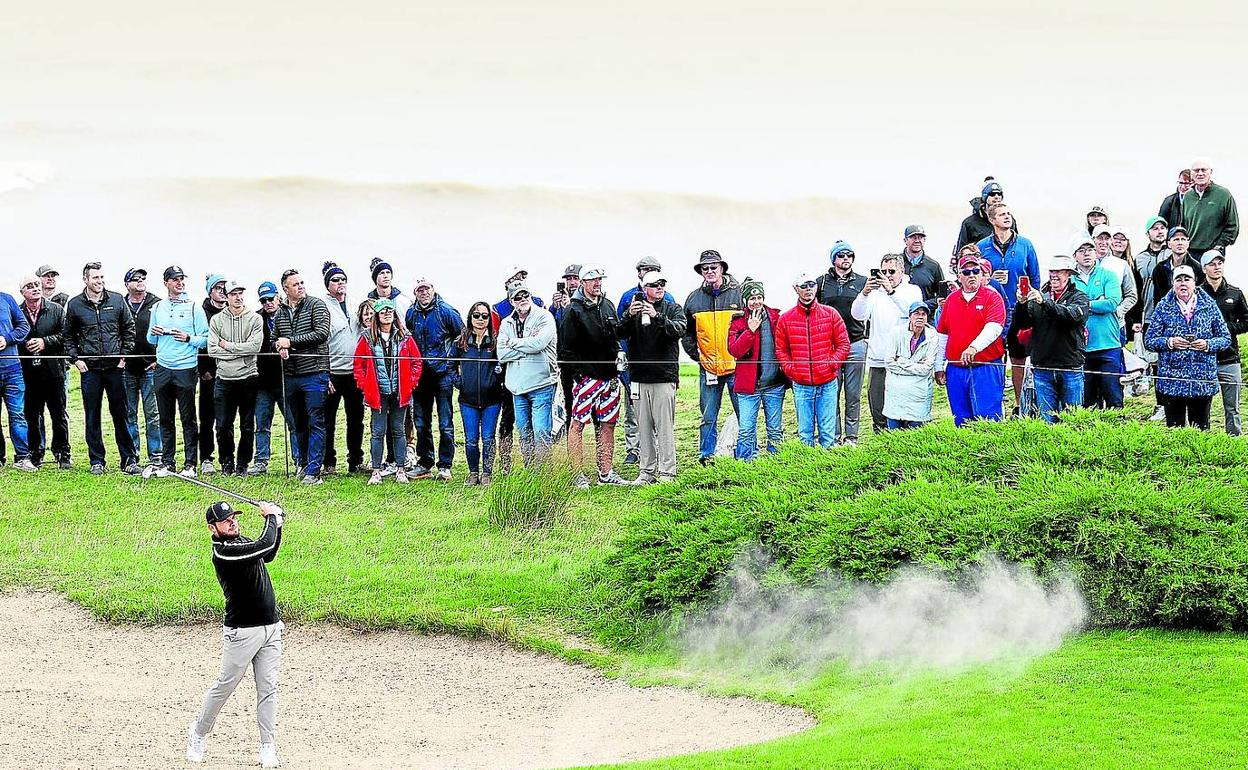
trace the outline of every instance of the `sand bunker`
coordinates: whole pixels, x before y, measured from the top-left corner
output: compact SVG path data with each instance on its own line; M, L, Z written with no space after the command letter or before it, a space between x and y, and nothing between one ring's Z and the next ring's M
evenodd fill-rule
M325 625L287 628L280 684L279 751L286 768L551 768L689 753L772 739L811 727L812 721L800 710L735 698L712 698L678 688L633 688L587 669L493 643L398 633L358 634ZM0 767L115 768L184 766L185 732L218 668L220 632L217 626L169 627L109 626L52 593L22 592L0 595L0 626L8 630L0 651L0 725ZM208 745L205 768L255 766L258 735L254 718L254 684L249 674L223 712Z

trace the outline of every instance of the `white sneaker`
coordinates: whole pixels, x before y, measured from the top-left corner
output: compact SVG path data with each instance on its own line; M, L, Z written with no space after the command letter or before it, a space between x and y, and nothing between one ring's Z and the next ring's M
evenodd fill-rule
M436 473L436 479L440 481L450 481L452 478L452 471L448 468L439 468Z
M382 477L394 475L396 471L396 465L392 463L383 463L381 471Z
M629 482L623 478L613 469L604 475L600 473L598 476L598 480L599 484L610 485L629 485Z
M275 768L279 767L279 760L277 754L275 745L271 743L261 743L259 753L259 761L262 768Z
M1157 406L1155 411L1151 417L1150 416L1150 421L1161 421L1165 420L1165 411L1163 406Z
M197 474L193 466L188 464L183 470L180 475L187 478L196 478Z
M207 737L198 735L195 730L195 725L193 722L188 729L188 736L186 754L187 761L197 763L202 763Z
M373 471L371 476L367 483L369 485L376 485L382 483L382 474L380 469Z
M405 465L410 468L416 464L418 459L417 449L414 444L408 446L406 450Z
M590 484L589 479L583 474L578 474L573 482L573 486L577 489L590 489Z
M154 475L159 478L164 478L170 475L175 472L172 468L163 465L155 469Z
M14 463L14 469L29 472L38 472L38 467L28 458L23 458L23 459Z
M200 474L204 476L210 476L216 474L216 468L214 464L211 460L206 460L201 463L200 470Z

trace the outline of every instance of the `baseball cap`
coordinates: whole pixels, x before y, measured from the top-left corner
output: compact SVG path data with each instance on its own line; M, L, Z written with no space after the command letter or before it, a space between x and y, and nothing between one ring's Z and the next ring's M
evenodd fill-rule
M914 302L909 306L908 315L915 313L917 311L922 311L926 314L930 314L930 310L924 302L918 301L920 302Z
M1001 185L995 181L984 185L981 191L981 196L985 198L994 193L1003 194L1003 189Z
M211 524L221 522L239 514L239 512L231 506L229 502L221 501L211 504L206 510L206 521Z
M925 228L921 225L917 224L913 224L906 227L904 233L904 238L908 238L914 235L926 235Z
M258 296L262 299L277 296L278 293L277 286L273 283L269 281L265 281L258 286Z
M1168 231L1167 236L1167 240L1173 238L1177 233L1182 232L1185 236L1189 235L1187 230L1184 226L1180 225L1179 226L1171 227Z
M1072 241L1070 250L1072 254L1084 246L1095 247L1095 244L1091 237L1082 233L1078 233Z
M526 278L528 274L527 269L517 264L512 266L507 273L507 278L509 279L519 274L523 274Z
M1073 273L1077 271L1077 267L1073 258L1065 255L1059 255L1054 257L1050 260L1048 268L1050 271L1061 270L1065 270Z
M1100 215L1107 215L1102 206L1094 205L1088 210L1087 215L1097 214Z
M661 264L654 256L645 256L636 263L636 270L641 270L644 268L649 268L656 271L661 270Z
M1109 226L1102 224L1096 226L1093 231L1091 237L1096 238L1103 234L1106 235L1112 235L1112 231Z
M163 280L167 281L181 278L185 278L186 274L184 270L179 266L173 265L165 268L163 275Z
M1219 250L1210 250L1203 253L1200 262L1202 267L1208 266L1213 260L1220 259L1225 262L1225 257Z
M237 290L242 290L246 288L244 284L236 280L226 280L225 291L227 295Z
M650 270L642 274L640 281L641 285L644 286L650 284L662 282L665 286L666 282L666 279L660 270Z
M1163 217L1154 215L1147 220L1146 223L1145 230L1151 230L1152 227L1159 223L1168 227L1168 222Z
M433 287L433 282L426 277L419 277L414 284L414 289L418 289L424 286Z
M581 280L591 280L606 277L606 272L601 266L592 264L583 265L580 275Z
M815 278L807 272L800 272L795 278L793 282L793 287L798 287L809 282L815 282Z
M374 312L378 313L385 309L396 310L396 304L392 298L378 298L373 301L372 305Z
M510 284L507 292L508 300L512 300L520 293L525 293L531 296L532 292L528 287L526 282L522 281L517 281Z
M579 278L582 267L582 265L573 263L568 265L562 273L562 277L575 277Z
M50 265L46 264L39 267L36 271L36 276L40 278L45 277L50 275L55 276L59 276L59 271Z
M124 282L128 283L141 277L141 278L146 279L147 275L147 271L142 268L132 268L127 270L124 276Z
M960 269L969 265L982 267L980 260L981 259L979 254L969 254L958 259L958 268Z
M1195 276L1193 268L1190 265L1184 264L1174 269L1173 274L1173 279L1175 280L1184 275L1194 280Z

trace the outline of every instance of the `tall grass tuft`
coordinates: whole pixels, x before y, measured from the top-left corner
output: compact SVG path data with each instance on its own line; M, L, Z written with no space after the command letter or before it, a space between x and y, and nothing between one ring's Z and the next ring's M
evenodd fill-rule
M490 488L487 513L490 523L496 527L533 529L551 526L566 519L571 503L574 475L569 465L558 462L548 462L528 467L521 467L504 476L499 477Z

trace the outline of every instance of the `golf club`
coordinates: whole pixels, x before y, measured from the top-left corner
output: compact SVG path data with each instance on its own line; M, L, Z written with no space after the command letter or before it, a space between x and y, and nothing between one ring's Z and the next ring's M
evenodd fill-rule
M204 481L184 476L176 473L173 473L168 476L205 488L247 504L258 507L261 503L261 501L241 495Z

